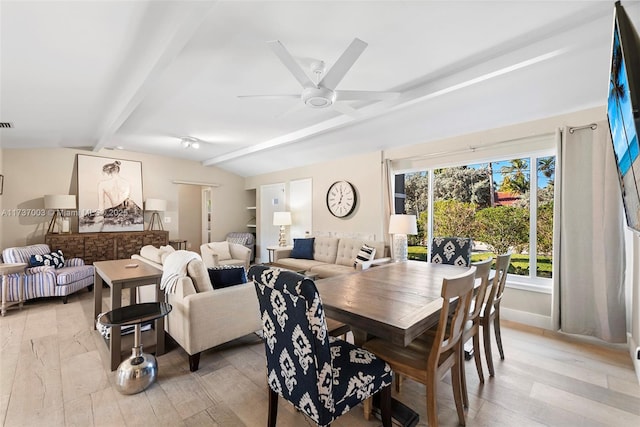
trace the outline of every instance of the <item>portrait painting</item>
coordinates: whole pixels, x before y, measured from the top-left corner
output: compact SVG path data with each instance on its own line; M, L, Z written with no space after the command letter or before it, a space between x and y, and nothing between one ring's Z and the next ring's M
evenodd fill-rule
M79 233L94 232L144 231L142 180L141 162L85 155L77 155L78 202Z

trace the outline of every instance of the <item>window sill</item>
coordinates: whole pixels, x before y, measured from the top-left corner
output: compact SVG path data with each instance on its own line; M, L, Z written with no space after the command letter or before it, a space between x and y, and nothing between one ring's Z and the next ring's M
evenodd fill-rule
M508 288L521 290L540 293L548 294L552 294L553 279L531 278L508 274L507 278L506 287Z

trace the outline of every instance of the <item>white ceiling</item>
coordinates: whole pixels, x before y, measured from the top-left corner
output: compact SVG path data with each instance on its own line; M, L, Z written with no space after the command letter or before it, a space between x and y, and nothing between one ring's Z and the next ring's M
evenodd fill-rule
M196 160L245 176L250 176L379 149L425 142L603 105L606 101L613 8L613 1L256 1L0 1L0 121L13 123L14 128L0 130L1 148L73 147L96 151L120 146L127 150ZM348 102L359 111L356 118L328 109L295 108L302 100L241 98L237 95L302 92L299 84L265 43L277 39L296 57L324 59L329 68L356 36L369 45L336 89L403 92L396 100L369 104ZM640 1L622 2L637 28L640 24ZM204 141L199 150L182 148L179 141L187 135Z

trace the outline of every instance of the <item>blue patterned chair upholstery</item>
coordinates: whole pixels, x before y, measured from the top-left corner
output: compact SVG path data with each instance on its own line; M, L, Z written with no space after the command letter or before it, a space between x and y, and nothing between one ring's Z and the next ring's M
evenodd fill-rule
M85 265L83 260L78 258L65 259L64 267L56 269L52 266L45 266L27 267L25 273L23 295L24 300L45 297L62 296L65 304L68 295L86 287L91 287L94 282L94 267L90 265ZM25 263L29 265L31 255L44 255L52 252L47 244L37 244L28 246L3 249L2 256L5 263ZM20 279L19 274L10 274L7 301L19 301L19 288Z
M447 264L467 267L470 266L473 243L472 238L450 237L435 237L432 242L431 251L431 262L434 263Z
M380 392L383 424L391 427L391 392L392 372L388 364L371 353L345 341L328 336L322 303L314 282L298 273L256 264L249 271L249 279L254 281L261 311L267 363L267 379L269 387L269 411L268 426L276 426L278 394L291 403L320 426L327 426L334 420L376 393Z

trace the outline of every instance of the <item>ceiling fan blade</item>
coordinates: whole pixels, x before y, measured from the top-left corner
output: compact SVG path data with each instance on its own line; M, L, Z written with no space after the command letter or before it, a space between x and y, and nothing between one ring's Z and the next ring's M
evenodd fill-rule
M305 104L302 102L296 102L292 107L285 110L281 112L276 114L274 117L276 119L280 119L290 115L296 112L307 108Z
M359 111L348 105L343 103L334 102L332 105L332 108L337 111L341 113L349 116L355 118L359 118L361 115Z
M267 42L267 43L272 50L278 57L281 61L294 76L297 80L304 88L311 87L317 87L310 79L286 48L282 44L279 40Z
M293 98L300 99L300 94L266 94L264 95L239 95L236 97L241 98L255 98L272 99Z
M319 86L323 86L333 91L368 45L367 43L357 38L356 37L336 62L320 81Z
M347 90L343 91L341 90L339 91L335 91L336 95L336 100L389 100L397 98L401 94L398 92L387 92L365 91L351 91Z

